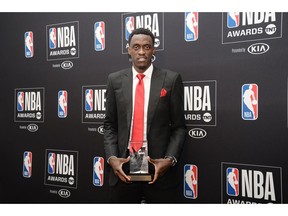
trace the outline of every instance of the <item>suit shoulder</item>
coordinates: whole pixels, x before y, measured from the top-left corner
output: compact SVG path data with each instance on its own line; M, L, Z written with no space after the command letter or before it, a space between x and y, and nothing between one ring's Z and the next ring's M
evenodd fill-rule
M156 68L162 73L166 73L166 76L168 76L172 78L172 77L176 77L181 76L178 72L167 69L162 69Z
M125 69L124 69L114 72L110 73L108 76L109 79L117 79L123 75L124 74L130 73L128 72L132 69L127 68Z
M157 69L161 72L159 73L165 74L165 77L166 81L174 83L177 79L178 80L182 81L182 78L180 73L167 69Z

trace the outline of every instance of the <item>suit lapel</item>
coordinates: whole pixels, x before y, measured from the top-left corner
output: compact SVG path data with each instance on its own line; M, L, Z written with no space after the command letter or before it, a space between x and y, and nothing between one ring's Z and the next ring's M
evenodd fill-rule
M130 128L132 115L132 69L128 69L123 73L122 80L122 84L123 92L125 99L126 103L127 115L127 122L128 128Z
M157 106L160 98L160 94L165 78L166 73L164 73L155 67L154 66L154 70L152 74L150 90L149 102L148 106L147 125L147 133L149 132L150 126ZM122 84L123 92L125 99L126 103L127 115L127 124L129 129L131 125L132 113L132 69L127 69L127 70L123 72L122 80Z
M149 132L151 123L157 106L160 98L160 94L165 78L166 73L161 72L159 69L155 68L152 74L150 90L149 102L148 107L147 126L147 133Z

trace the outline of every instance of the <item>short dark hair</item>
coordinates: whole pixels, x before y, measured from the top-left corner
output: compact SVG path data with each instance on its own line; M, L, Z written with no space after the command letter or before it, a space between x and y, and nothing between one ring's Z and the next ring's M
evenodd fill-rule
M129 37L128 44L129 42L129 46L130 45L131 40L134 35L142 34L150 36L152 40L154 46L155 41L155 37L152 32L148 29L143 28L139 28L134 30L133 30Z

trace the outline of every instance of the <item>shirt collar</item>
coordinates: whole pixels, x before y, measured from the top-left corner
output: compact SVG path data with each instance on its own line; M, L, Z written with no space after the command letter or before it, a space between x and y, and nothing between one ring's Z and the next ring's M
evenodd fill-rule
M146 75L144 76L151 79L153 70L153 65L151 62L151 64L147 70L142 74ZM132 65L133 78L136 78L136 76L138 73Z

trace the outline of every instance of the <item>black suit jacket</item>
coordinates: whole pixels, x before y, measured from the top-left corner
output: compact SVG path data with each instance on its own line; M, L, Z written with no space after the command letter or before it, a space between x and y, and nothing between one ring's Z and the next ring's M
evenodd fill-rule
M159 69L154 66L151 81L150 94L148 106L147 127L148 155L153 159L163 158L166 156L173 156L178 160L184 145L186 134L186 126L185 128L183 93L184 95L183 85L181 77L178 73L167 70ZM132 67L110 74L108 78L106 97L106 116L104 122L104 145L106 160L112 156L126 158L131 125L132 111ZM157 180L157 184L161 187L167 187L176 183L181 177L176 175L176 166L169 169L164 176ZM119 178L111 170L109 180L109 185L115 185ZM163 88L168 92L165 96L160 97L160 93Z

